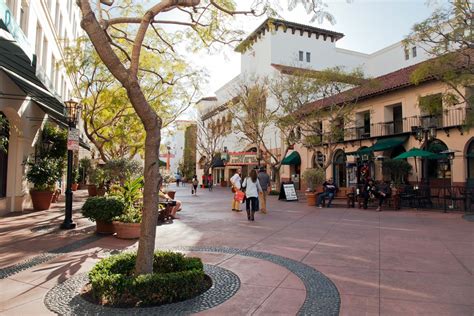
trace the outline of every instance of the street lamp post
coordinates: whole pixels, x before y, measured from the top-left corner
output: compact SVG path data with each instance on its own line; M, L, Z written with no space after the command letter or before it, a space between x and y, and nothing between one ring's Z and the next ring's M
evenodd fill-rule
M63 222L60 227L63 229L72 229L76 227L76 225L72 219L72 205L73 201L72 182L73 155L73 150L68 148L67 161L67 177L65 197L66 197L65 206L65 218ZM81 108L77 101L71 100L65 102L67 113L67 121L69 130L76 128L77 121L79 117L79 112Z

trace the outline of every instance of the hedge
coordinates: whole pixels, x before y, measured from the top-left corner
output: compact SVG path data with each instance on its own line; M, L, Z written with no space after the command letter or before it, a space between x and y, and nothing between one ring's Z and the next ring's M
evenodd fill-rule
M96 264L89 274L91 289L91 294L94 300L104 305L125 306L141 306L160 305L185 300L197 296L209 288L211 284L203 269L203 264L199 258L186 258L183 254L170 252L156 252L154 258L154 273L150 274L135 276L133 274L136 258L136 253L125 253L109 257Z

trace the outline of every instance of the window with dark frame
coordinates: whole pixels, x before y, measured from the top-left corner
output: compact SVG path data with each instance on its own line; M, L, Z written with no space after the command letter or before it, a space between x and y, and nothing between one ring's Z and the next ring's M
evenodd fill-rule
M311 53L310 52L306 52L306 62L309 62L307 63L311 62Z
M303 51L299 51L299 61L303 61L304 53Z
M417 51L416 46L414 47L412 47L412 57L416 57L417 55Z

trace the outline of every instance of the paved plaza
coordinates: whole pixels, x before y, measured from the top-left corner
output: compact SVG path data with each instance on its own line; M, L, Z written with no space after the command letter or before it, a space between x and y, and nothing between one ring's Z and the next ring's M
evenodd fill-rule
M408 210L375 212L375 210L348 209L343 205L320 209L307 206L305 202L284 202L270 196L268 215L257 213L255 222L247 221L245 212L237 213L230 210L231 189L217 188L212 192L200 190L197 197L191 196L190 186L177 189L176 197L185 203L179 220L157 227L156 248L179 248L191 255L201 257L205 263L231 272L238 277L238 290L221 304L198 313L202 315L294 315L300 313L313 314L321 305L328 309L318 314L325 315L334 314L334 304L341 315L474 315L474 223L464 220L461 213L448 213ZM82 218L78 210L87 192L81 190L76 196L74 217L79 227L71 232L57 229L63 218L60 204L48 211L26 213L0 218L0 315L48 315L53 314L45 305L46 294L57 285L88 271L97 260L112 253L137 247L136 241L119 240L112 236L95 236L94 224Z

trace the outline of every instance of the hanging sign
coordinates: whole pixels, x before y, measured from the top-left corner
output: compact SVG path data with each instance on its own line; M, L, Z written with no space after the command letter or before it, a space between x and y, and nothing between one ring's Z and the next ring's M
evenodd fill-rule
M77 151L79 150L79 136L80 134L79 129L74 128L70 128L68 133L67 148L68 150Z
M228 161L225 165L257 165L257 153L255 152L230 152L229 155Z

